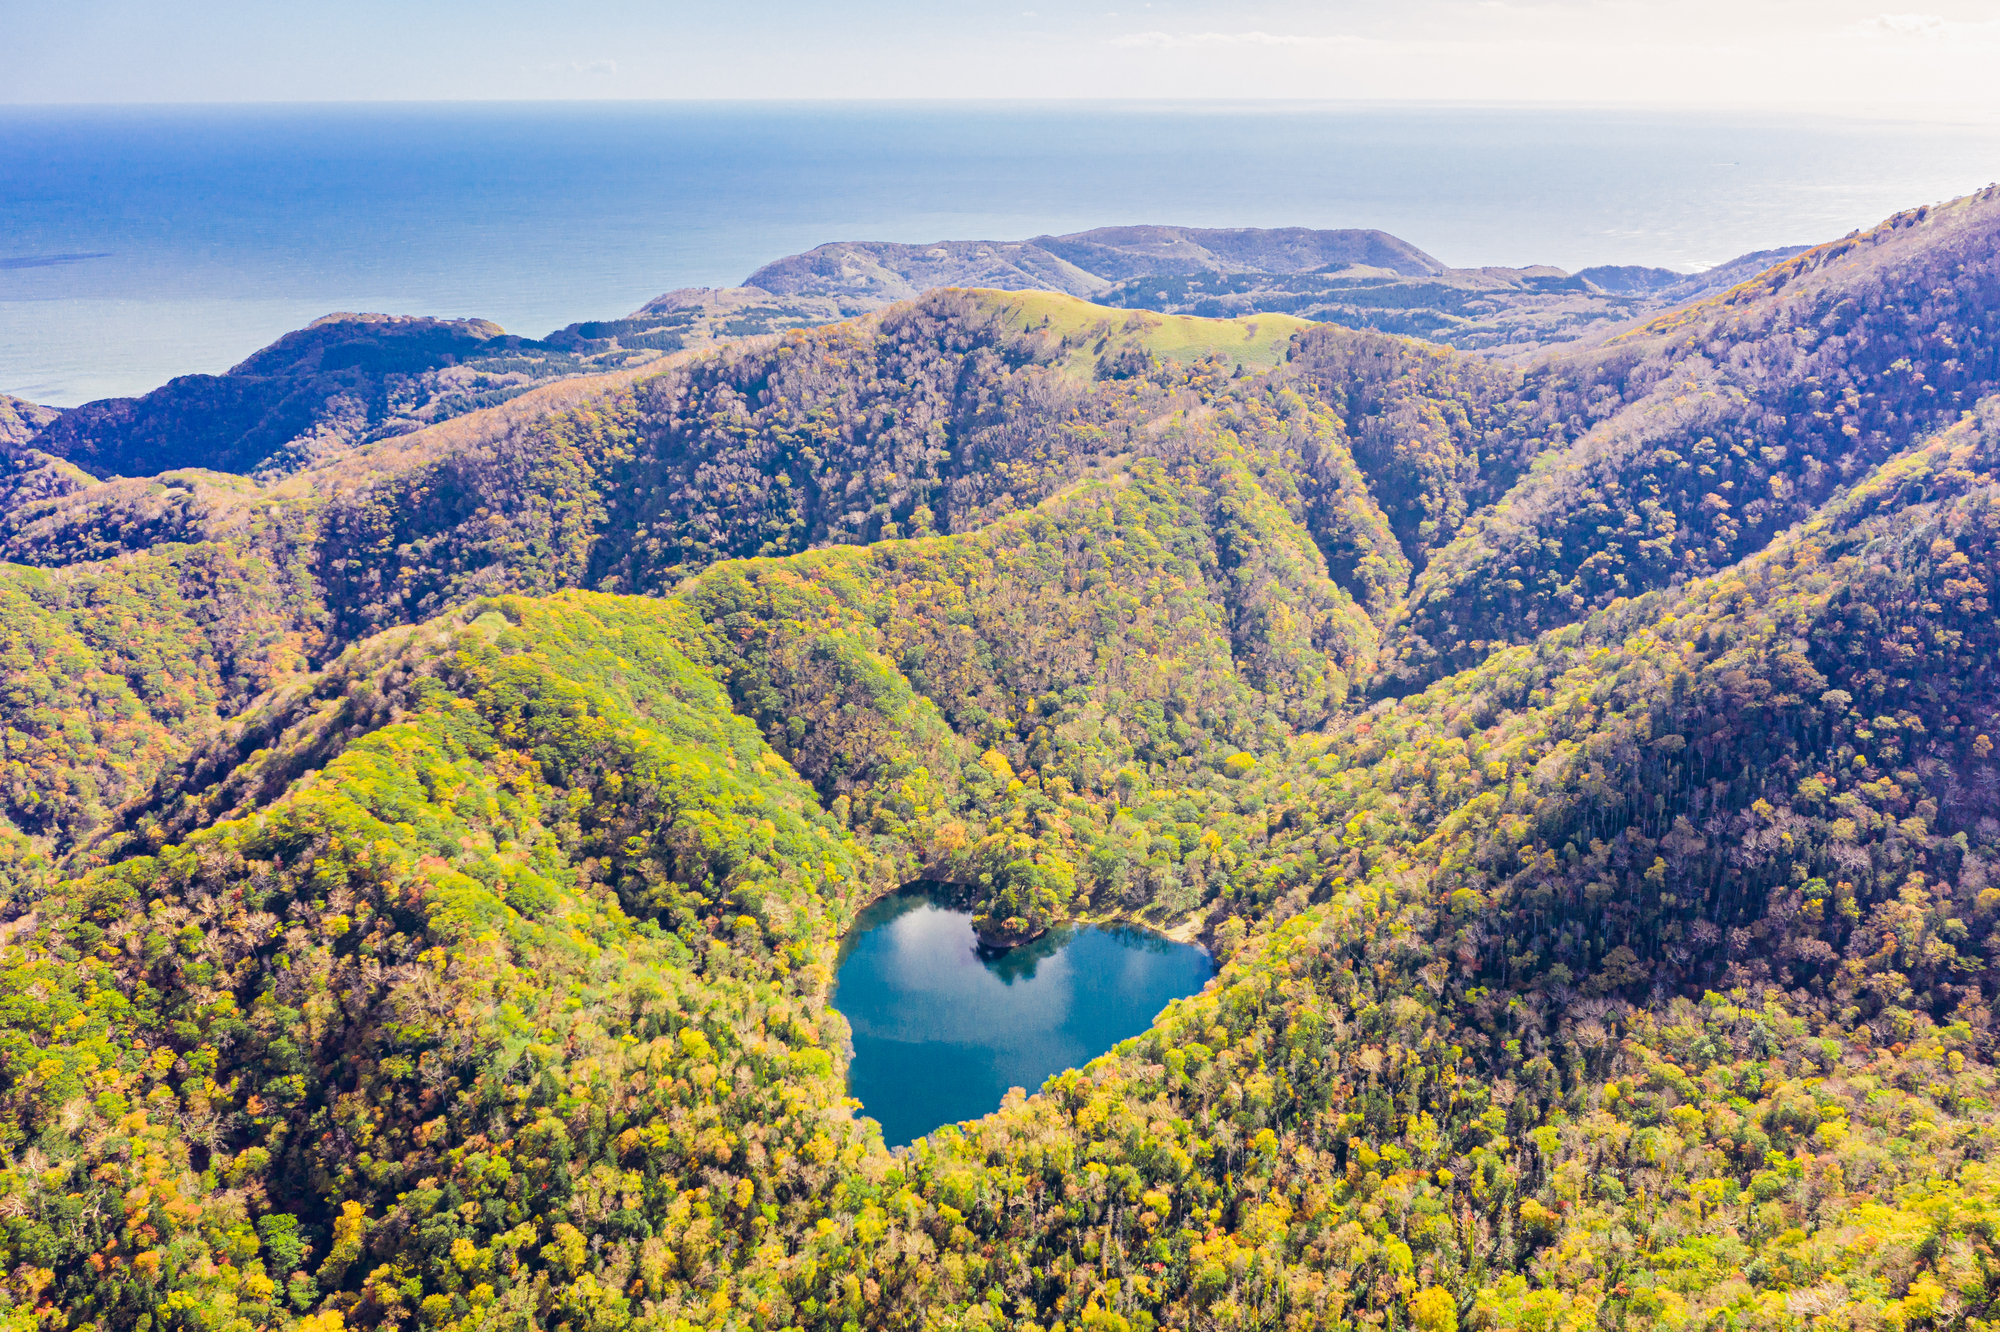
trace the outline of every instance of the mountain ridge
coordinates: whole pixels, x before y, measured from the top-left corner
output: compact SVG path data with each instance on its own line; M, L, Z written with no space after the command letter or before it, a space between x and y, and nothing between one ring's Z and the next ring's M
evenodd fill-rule
M1054 290L1120 307L1211 317L1277 313L1425 337L1503 357L1520 357L1557 343L1606 335L1618 325L1729 286L1806 247L1759 251L1693 276L1649 268L1600 269L1571 274L1552 267L1453 269L1406 242L1378 230L1239 229L1126 226L1014 242L946 241L928 245L881 242L832 242L763 266L733 289L683 289L655 299L633 317L700 310L710 327L771 332L837 316L851 316L943 286ZM1593 271L1607 278L1608 287L1590 280Z
M108 480L22 447L0 534L0 1314L11 1326L125 1332L389 1329L1338 1328L1344 1332L1845 1327L1976 1332L1999 1302L2000 1096L2000 378L1993 190L1789 258L1696 303L1523 361L1267 312L1226 320L1097 304L1045 290L944 289L836 322L663 354L252 476L182 467ZM924 876L951 880L1000 939L1082 914L1190 930L1216 953L1217 978L1099 1057L892 1154L846 1096L847 1022L828 1002L839 940L867 901ZM618 353L642 323L569 329L569 345Z
M838 321L943 287L1054 291L1167 314L1229 319L1264 312L1430 337L1516 358L1556 341L1601 336L1615 326L1742 278L1746 267L1793 251L1763 252L1687 279L1656 269L1602 270L1612 289L1554 268L1452 270L1405 242L1380 231L1129 226L1012 242L942 242L932 246L840 241L763 266L739 288L689 288L663 294L623 319L578 322L538 340L508 334L490 321L332 313L258 351L220 376L188 375L139 398L101 400L63 413L26 404L0 404L0 448L33 447L100 476L192 466L275 473L507 399L545 381L645 364L673 351Z
M867 296L891 301L910 298L934 287L1043 288L1083 297L1101 295L1118 281L1143 275L1196 273L1223 268L1264 273L1296 273L1357 266L1383 268L1400 275L1435 275L1445 266L1404 241L1377 230L1215 229L1138 225L1102 228L1059 236L1041 236L1018 242L946 241L924 246L877 242L836 242L770 263L753 272L742 284L783 296Z

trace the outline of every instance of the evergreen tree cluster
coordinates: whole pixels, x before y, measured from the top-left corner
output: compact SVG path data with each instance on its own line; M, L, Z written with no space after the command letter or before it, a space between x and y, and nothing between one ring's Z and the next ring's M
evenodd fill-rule
M1993 365L1992 191L1818 249L1604 347L1510 368L1380 333L1313 327L1269 370L1247 368L1233 322L1193 355L1163 355L1124 314L946 291L868 318L542 387L416 433L341 445L279 476L190 469L104 480L15 442L0 529L0 1327L131 1332L528 1328L1474 1329L1987 1327L2000 1294L1996 1009L2000 996L2000 372ZM917 878L953 884L999 941L1079 916L1194 925L1224 965L1215 981L1100 1058L893 1154L845 1094L846 1022L827 1002L838 941L869 901Z

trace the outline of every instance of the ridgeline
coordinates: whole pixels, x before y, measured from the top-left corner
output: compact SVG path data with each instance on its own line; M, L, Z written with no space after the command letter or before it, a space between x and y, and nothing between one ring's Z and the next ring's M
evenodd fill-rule
M1985 1327L2000 1289L1994 1001L2000 994L2000 485L2000 192L1988 190L1691 290L1651 271L1488 276L1543 301L1626 302L1592 336L1493 355L1189 295L1228 272L1373 285L1472 282L1381 233L1093 232L991 254L815 252L764 272L836 321L718 340L693 301L527 343L477 323L337 319L291 336L222 378L53 416L6 402L0 516L0 1140L0 1322L17 1329L663 1328L1418 1329ZM1016 940L1083 913L1194 930L1224 963L1215 981L1097 1060L893 1154L845 1095L846 1023L826 1002L839 938L870 900L919 878L959 884L989 938ZM841 315L864 258L880 270L1005 260L1023 281L935 290ZM1122 282L1185 277L1145 310ZM1063 263L1098 286L1027 291Z

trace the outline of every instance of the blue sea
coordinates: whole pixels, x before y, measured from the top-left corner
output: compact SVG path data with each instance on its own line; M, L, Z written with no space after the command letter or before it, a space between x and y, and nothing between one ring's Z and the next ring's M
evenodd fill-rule
M831 240L1014 239L1121 223L1384 228L1454 265L1644 263L1691 270L1755 249L1832 238L1904 207L1954 196L2000 177L2000 126L1595 110L1344 104L533 103L497 104L0 108L0 390L57 406L147 390L178 374L221 371L285 331L336 310L486 317L532 337L580 319L617 317L675 286L737 284L763 262Z

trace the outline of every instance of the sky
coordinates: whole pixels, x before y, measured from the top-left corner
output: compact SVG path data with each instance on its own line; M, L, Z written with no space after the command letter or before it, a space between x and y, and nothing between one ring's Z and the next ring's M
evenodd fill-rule
M319 0L304 6L253 0L0 0L8 56L0 66L0 103L386 100L904 98L1338 99L1774 107L1876 116L2000 118L2000 1L1856 0L1332 0L1308 4L1163 0L1067 5L1041 0L885 0L853 4L652 0Z

